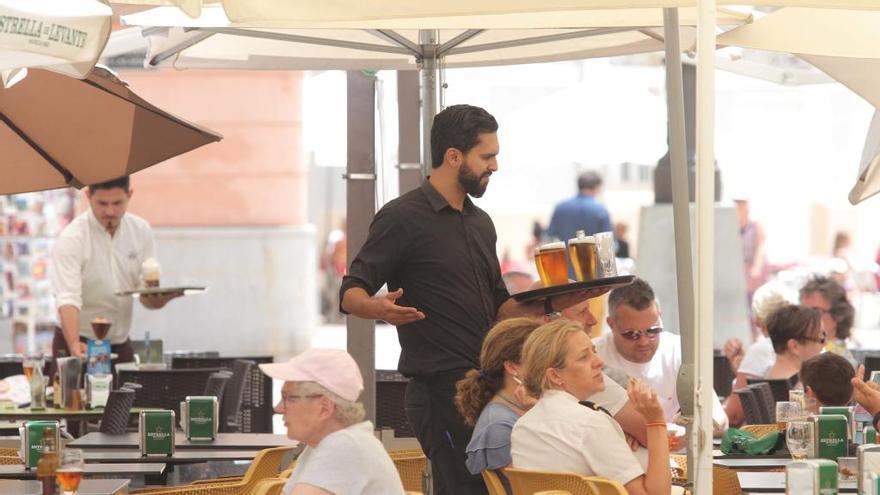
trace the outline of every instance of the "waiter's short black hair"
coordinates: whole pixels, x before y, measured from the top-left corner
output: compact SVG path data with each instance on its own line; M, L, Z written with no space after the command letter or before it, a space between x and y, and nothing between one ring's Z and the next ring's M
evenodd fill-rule
M480 134L497 132L498 126L496 119L483 108L465 104L451 106L434 116L431 132L432 167L437 168L442 164L445 153L450 147L466 153L477 144Z
M616 319L616 313L618 308L623 305L629 306L637 311L641 311L646 309L656 302L656 296L651 286L643 279L636 277L631 284L616 288L610 292L608 300L609 314Z
M97 184L93 184L88 186L90 194L95 192L97 190L106 190L118 188L122 188L126 192L130 192L130 176L124 176L119 178Z

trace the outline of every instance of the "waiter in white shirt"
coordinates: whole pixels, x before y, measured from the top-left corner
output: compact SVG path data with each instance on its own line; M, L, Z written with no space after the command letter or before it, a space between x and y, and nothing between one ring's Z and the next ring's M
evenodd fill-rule
M136 289L140 286L141 265L146 259L155 257L155 245L151 229L147 221L126 211L132 194L128 176L88 187L86 194L91 208L76 217L60 234L51 253L50 277L61 326L56 332L53 341L53 358L85 355L87 338L96 338L90 322L99 315L112 323L108 336L111 341L111 352L118 355L113 364L134 361L134 353L129 338L133 302L131 297L117 296L117 292ZM139 298L142 305L151 309L159 309L181 293L143 296Z
M653 290L646 281L636 278L632 284L612 290L608 298L609 312L607 322L611 330L593 341L606 367L619 370L650 384L656 389L667 422L672 422L680 409L676 384L681 362L681 336L664 331L659 307ZM718 398L713 392L713 419L717 435L728 428L728 419Z

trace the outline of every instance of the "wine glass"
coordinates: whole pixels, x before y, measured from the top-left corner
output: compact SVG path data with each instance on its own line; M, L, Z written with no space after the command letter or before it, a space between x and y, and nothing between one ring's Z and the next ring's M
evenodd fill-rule
M84 474L84 465L83 450L67 448L62 450L60 455L59 466L56 472L56 476L62 495L76 495L78 491L79 486Z
M802 460L807 458L813 451L815 439L814 438L814 432L812 423L805 421L789 421L786 432L786 443L793 460Z

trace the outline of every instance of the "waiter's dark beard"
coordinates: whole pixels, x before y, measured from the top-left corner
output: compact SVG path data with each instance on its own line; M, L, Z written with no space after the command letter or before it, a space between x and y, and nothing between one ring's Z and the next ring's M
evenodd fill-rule
M481 179L488 176L488 174L483 174L482 176L478 176L469 168L466 162L462 164L459 170L458 177L459 182L462 186L467 194L476 198L480 198L485 193L488 183L484 185L481 183Z

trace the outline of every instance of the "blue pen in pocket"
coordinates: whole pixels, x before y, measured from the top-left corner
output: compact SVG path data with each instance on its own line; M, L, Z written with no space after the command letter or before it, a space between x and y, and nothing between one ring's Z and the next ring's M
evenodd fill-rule
M449 431L444 431L444 435L445 435L447 440L452 448L455 448L452 436Z

